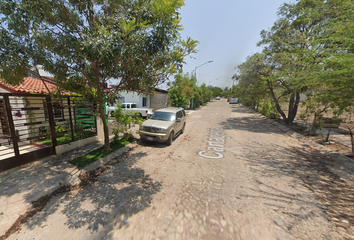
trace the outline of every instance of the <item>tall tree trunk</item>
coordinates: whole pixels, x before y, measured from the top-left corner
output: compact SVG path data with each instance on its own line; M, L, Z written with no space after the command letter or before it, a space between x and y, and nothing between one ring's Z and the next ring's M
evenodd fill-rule
M105 152L109 152L111 150L110 147L109 135L108 126L105 118L104 109L104 103L102 99L102 94L99 93L99 111L100 117L102 121L104 130L104 147L103 151Z
M316 126L317 128L316 124L317 120L319 116L319 115L315 113L314 115L314 119L313 119L311 127L309 131L309 135L312 136L314 136L316 131Z
M332 128L329 128L326 138L325 142L329 142L330 133Z
M291 94L289 102L289 111L288 113L287 124L293 123L296 116L297 115L298 107L300 100L300 93L298 92L294 92L296 93Z
M99 114L103 124L104 132L104 146L103 150L104 152L108 152L111 150L110 147L109 135L108 126L105 118L104 109L104 100L102 95L100 78L99 74L99 70L98 63L95 63L96 72L95 75L98 92L99 110Z
M278 100L275 95L274 90L270 81L268 80L267 79L268 86L272 97L276 105L276 108L278 112L279 112L286 124L288 124L288 119L285 114L283 110L282 110Z

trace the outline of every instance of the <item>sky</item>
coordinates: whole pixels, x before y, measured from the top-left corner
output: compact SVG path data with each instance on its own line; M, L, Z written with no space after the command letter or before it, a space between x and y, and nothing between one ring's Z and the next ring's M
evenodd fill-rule
M246 57L258 52L262 52L262 48L256 46L260 39L260 31L269 29L278 18L277 13L280 6L284 3L290 1L282 0L222 0L218 1L212 0L185 0L185 5L180 10L181 23L184 29L181 33L183 39L189 37L200 42L197 47L198 53L186 58L186 63L183 67L183 72L193 73L197 66L197 79L198 85L204 83L223 88L232 86L232 77L236 72L235 67L245 61ZM214 61L201 66L199 66L209 61ZM170 81L175 79L171 76Z

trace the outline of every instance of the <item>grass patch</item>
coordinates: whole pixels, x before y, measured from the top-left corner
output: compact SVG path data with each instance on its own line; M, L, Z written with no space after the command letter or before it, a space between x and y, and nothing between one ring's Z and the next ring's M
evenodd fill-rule
M72 140L71 135L67 134L61 136L57 136L56 141L57 139L57 145L60 145L72 142ZM76 133L74 133L74 141L75 141L87 138L93 136L94 136L94 134L90 134L88 133L83 136L82 134L80 135ZM43 145L50 146L52 145L52 142L50 138L46 138L48 139L42 139L35 142L39 143Z
M125 146L134 140L130 141L124 138L120 138L117 142L112 142L110 143L111 151L109 152L104 152L102 151L104 147L103 146L95 150L77 158L73 159L70 163L78 167L78 168L82 168L89 164L94 162L101 158L106 156L111 153Z
M58 137L56 138L57 142L58 145L62 145L63 144L72 142L71 136L69 135L63 135L65 136ZM50 138L48 139L46 139L38 141L37 142L43 145L50 146L52 145L52 142Z

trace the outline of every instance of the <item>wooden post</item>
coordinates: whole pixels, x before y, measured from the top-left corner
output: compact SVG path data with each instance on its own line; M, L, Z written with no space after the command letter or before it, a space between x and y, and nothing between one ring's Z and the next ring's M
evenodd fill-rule
M55 123L53 114L53 110L51 98L50 96L46 96L46 100L47 108L49 123L51 134L52 144L53 146L57 146L57 142L55 128Z
M20 155L18 143L18 138L16 134L15 128L12 115L11 107L8 95L5 95L4 98L5 107L7 115L7 117L9 125L11 137L14 149L15 156L19 156Z
M69 107L68 110L69 108L69 117L70 121L71 135L72 141L74 141L74 133L73 122L71 108L70 97L67 97L67 99Z

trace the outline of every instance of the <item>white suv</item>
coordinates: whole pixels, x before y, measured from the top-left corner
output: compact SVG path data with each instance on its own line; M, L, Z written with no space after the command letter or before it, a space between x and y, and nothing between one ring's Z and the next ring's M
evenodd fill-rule
M153 115L140 126L139 133L141 140L153 141L165 143L168 145L171 145L174 138L178 132L184 133L186 122L186 116L185 112L183 108L174 108L171 107L160 109L154 112Z

